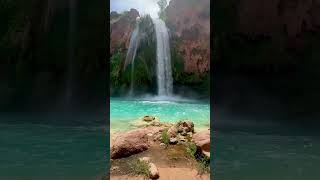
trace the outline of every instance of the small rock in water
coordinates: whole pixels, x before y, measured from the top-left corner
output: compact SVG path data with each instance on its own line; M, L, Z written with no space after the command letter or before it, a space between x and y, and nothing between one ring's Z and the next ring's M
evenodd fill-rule
M143 120L149 122L155 120L155 117L151 116L145 116L144 115Z
M178 142L177 138L170 138L170 144L176 144Z
M149 172L150 170L150 178L153 179L158 179L159 177L159 172L156 166L154 165L156 164L150 163L149 162L150 167Z
M150 157L141 157L143 158L139 158L139 161L143 162L150 163Z

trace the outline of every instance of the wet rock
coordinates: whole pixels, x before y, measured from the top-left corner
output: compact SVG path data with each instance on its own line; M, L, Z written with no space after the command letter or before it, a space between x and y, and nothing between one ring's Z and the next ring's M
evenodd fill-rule
M143 119L143 121L150 122L150 121L154 121L156 118L152 116L145 116L141 119Z
M178 142L177 138L170 138L169 142L171 143L169 144L174 144L178 143Z
M139 128L148 126L152 125L150 126L157 126L155 127L159 126L160 128L161 124L159 118L151 116L146 116L142 117L134 121L130 122L131 125L135 127L139 127Z
M210 130L207 130L200 132L193 135L193 140L192 140L196 145L200 150L201 148L202 153L209 158L210 158Z
M149 162L150 167L149 172L150 170L150 178L153 179L158 179L159 177L159 172L156 166L154 165L156 164L150 163Z
M125 157L127 157L131 155L139 153L148 149L149 147L147 132L145 129L136 129L138 130L134 130L123 133L116 137L111 148L110 156L111 154L111 159L115 159Z

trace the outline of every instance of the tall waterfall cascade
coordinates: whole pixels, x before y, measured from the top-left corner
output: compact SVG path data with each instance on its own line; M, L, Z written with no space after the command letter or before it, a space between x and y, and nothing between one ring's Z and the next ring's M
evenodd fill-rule
M168 30L164 22L160 19L158 19L152 18L156 34L156 43L157 51L156 49L157 58L156 56L157 64L156 62L157 77L158 95L161 96L168 96L172 95L172 91L173 87L172 88L173 81L172 77L171 58L169 42L169 35Z
M169 35L168 30L164 22L160 19L151 18L154 26L156 37L156 66L157 88L158 92L157 92L159 96L172 96L173 83L171 63L171 58L169 42ZM129 46L125 61L124 68L131 64L131 83L130 88L129 95L133 96L134 84L134 63L137 51L140 41L141 32L139 32L139 18L137 18L136 26L134 30L131 35Z
M129 95L130 93L131 97L133 95L134 83L134 62L136 54L140 39L139 38L139 19L137 19L136 26L134 30L131 35L130 42L128 50L125 61L124 67L126 68L128 64L132 63L131 64L131 82Z

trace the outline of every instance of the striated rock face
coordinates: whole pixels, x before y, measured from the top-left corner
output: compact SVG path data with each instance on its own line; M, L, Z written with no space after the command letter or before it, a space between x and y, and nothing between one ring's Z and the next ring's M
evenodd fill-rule
M189 73L193 73L201 77L210 70L210 4L210 0L171 0L166 10L166 23L169 29L170 29L171 37L172 44L173 48L177 50L179 54L183 57L184 67L184 72Z
M112 55L117 47L124 45L123 50L127 50L128 46L129 46L130 38L131 34L135 27L136 18L140 16L138 11L134 9L131 9L131 10L122 14L118 14L117 12L111 12L110 15L110 54Z

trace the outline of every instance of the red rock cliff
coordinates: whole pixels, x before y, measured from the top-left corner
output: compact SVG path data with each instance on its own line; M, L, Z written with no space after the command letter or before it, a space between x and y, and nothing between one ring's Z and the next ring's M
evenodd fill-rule
M110 54L112 55L117 47L122 46L120 45L124 44L123 50L127 49L129 45L131 33L135 27L135 22L137 17L139 17L139 13L136 9L132 9L128 12L124 12L123 14L118 14L115 12L111 12L110 17L110 33L111 31L110 38Z
M176 48L179 53L183 58L184 64L184 71L187 73L193 73L200 77L206 73L210 71L210 0L171 0L166 10L166 23L170 31L172 38L170 39L178 39L182 40L178 43L176 43ZM172 37L176 35L176 38Z

